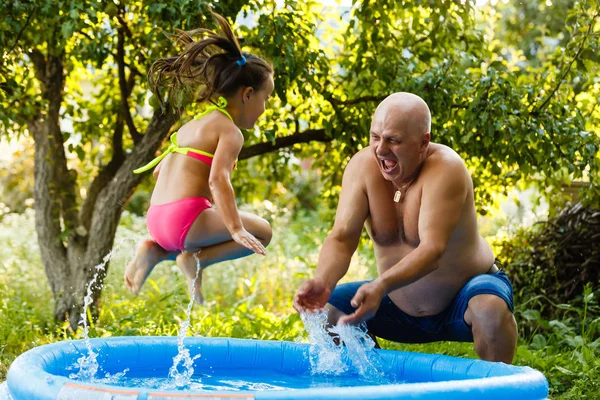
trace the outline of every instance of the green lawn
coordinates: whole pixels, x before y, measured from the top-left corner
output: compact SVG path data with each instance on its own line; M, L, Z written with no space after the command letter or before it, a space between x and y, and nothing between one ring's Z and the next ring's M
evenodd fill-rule
M328 227L330 216L306 216L293 219L287 213L275 212L272 217L275 234L268 255L263 258L256 256L211 267L206 271L203 286L207 302L193 309L190 334L210 337L221 336L270 340L307 340L302 323L292 307L292 296L301 281L312 274L317 261L319 247ZM80 338L80 332L72 332L66 324L56 324L52 318L52 297L40 261L35 235L33 215L30 210L23 215L6 215L0 223L0 381L4 380L11 362L21 353L36 346L65 339ZM545 321L531 306L535 302L529 302L524 308L517 303L517 321L529 334L521 335L515 364L530 366L544 372L551 385L551 398L564 399L600 399L600 341L597 337L600 318L583 309L566 310L563 320ZM184 278L173 263L162 263L156 268L138 297L128 294L121 282L124 266L133 253L131 246L124 246L112 259L102 299L103 305L99 319L90 329L90 337L130 335L176 335L189 299ZM445 342L422 345L401 345L384 341L385 348L445 354L464 357L476 357L471 344ZM363 245L353 263L347 281L371 276L374 272L372 256L367 243ZM143 218L125 214L118 232L117 242L122 238L138 238L145 230ZM594 303L593 294L588 293L588 302Z

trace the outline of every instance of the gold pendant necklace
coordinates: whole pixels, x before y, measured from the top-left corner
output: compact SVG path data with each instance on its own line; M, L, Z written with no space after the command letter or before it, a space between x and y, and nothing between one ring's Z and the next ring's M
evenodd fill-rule
M397 188L396 189L394 196L393 201L397 203L401 201L402 199L402 191L405 190L405 192L407 191L409 187L412 183L414 179L413 179L400 188L396 187L396 186L392 181L392 185Z
M418 177L423 166L424 162L417 168L417 169L411 180L403 186L402 187L398 187L392 182L393 187L396 189L393 199L394 202L397 203L402 201L403 197L402 191L404 191L404 195L405 195L411 185ZM426 152L425 157L427 157L427 153Z

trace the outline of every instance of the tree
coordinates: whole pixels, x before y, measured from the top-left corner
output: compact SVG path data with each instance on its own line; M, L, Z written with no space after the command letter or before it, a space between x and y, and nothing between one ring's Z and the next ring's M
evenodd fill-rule
M142 178L130 173L140 162L151 158L177 119L170 113L155 112L150 119L144 119L135 104L144 104L145 90L139 86L152 59L171 49L160 28L170 31L175 26L191 27L204 19L203 2L172 2L168 4L148 4L139 1L130 5L78 0L45 2L17 1L2 5L2 29L0 38L4 63L2 67L2 122L8 134L17 135L26 131L33 137L35 144L34 194L38 240L46 273L56 301L55 318L68 320L76 328L86 285L96 272L95 267L112 248L122 204L131 194ZM92 80L95 92L92 98L80 89L79 80ZM242 3L232 2L227 8L216 9L226 15L236 15ZM72 120L73 131L64 128L64 120ZM93 291L95 303L100 295L100 284ZM75 154L81 162L75 169L72 158ZM102 283L104 270L97 282Z
M587 200L598 201L598 157L599 139L598 80L599 6L597 1L565 1L551 7L536 1L490 5L483 9L474 8L470 2L382 1L354 2L352 9L342 17L326 15L321 20L336 26L321 34L321 49L327 55L328 65L317 64L314 79L289 81L285 100L276 99L264 126L264 131L273 144L291 142L304 127L323 142L285 148L248 163L247 179L235 181L254 195L273 197L276 193L276 185L265 185L255 177L269 177L268 182L285 181L292 157L314 158L329 184L323 194L336 198L344 162L357 150L367 145L370 118L377 103L394 91L410 91L420 94L429 104L433 114L432 140L449 145L465 159L474 179L478 209L482 214L493 204L495 193L505 193L517 184L539 186L549 199L557 201L561 183L580 178L591 182ZM280 54L281 46L293 46L289 40L270 37L276 46L270 55L276 60L276 71L298 62L292 58L293 48ZM250 37L266 43L260 32L280 14L274 13L250 32ZM535 57L525 50L534 42L543 44Z
M546 177L538 180L538 186L558 187L576 179L589 181L591 185L584 198L587 204L594 203L598 206L600 198L598 174L598 143L600 110L598 106L600 99L600 49L599 45L600 27L600 4L596 1L555 0L551 2L514 2L507 4L498 4L493 22L498 46L496 52L504 45L506 57L516 59L522 67L518 73L519 80L540 93L536 106L531 113L537 119L543 112L546 118L540 118L541 128L553 141L558 151L553 152L547 145L543 147L549 157L570 160L558 167L558 163L549 163L553 170L553 174L545 173ZM549 201L556 204L555 211L561 209L561 202L556 202L557 195L551 194ZM570 144L571 136L586 138ZM564 132L555 136L554 132Z
M598 74L592 54L598 54L597 1L569 3L566 7L574 26L566 40L555 46L556 56L534 63L520 55L512 26L496 29L491 22L478 28L478 11L470 2L366 0L358 1L340 16L338 10L325 10L317 2L288 0L281 6L270 0L215 2L196 0L169 0L158 3L143 0L123 1L48 0L42 4L29 0L2 0L0 30L2 58L0 88L0 122L6 135L30 134L35 141L35 204L38 238L45 269L56 300L55 316L76 325L85 286L112 245L123 205L142 179L130 171L152 158L167 135L199 110L192 100L180 121L167 111L148 108L145 75L152 61L175 50L163 32L212 24L206 13L209 6L232 21L241 16L253 17L257 22L238 25L244 47L273 61L277 95L256 132L244 132L247 144L239 158L244 161L236 173L235 187L246 194L267 195L277 187L264 182L285 182L290 176L291 159L312 157L330 184L323 194L334 198L346 160L367 143L370 118L378 102L394 91L412 91L422 96L430 105L434 118L433 140L450 145L464 157L474 176L481 211L490 203L492 194L527 178L549 183L586 174L593 180L597 173L598 134L593 125L599 119L595 104L588 119L577 108L582 95L591 97L600 90L594 85L578 87L572 65L581 63ZM497 39L502 38L513 56L506 56ZM100 285L94 288L94 301L100 297Z

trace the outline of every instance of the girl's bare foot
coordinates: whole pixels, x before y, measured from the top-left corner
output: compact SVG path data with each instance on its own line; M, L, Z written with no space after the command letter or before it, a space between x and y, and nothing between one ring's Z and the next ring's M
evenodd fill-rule
M194 252L183 252L176 258L177 265L185 275L188 281L188 289L190 294L198 304L202 304L204 300L201 288L203 271L197 256L201 251Z
M148 276L156 264L166 258L167 252L163 249L155 242L151 240L145 240L139 244L136 254L131 262L127 265L124 276L125 285L129 288L132 293L137 294Z

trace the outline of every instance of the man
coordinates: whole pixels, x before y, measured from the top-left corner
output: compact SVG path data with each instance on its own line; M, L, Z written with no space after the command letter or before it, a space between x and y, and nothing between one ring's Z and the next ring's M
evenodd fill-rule
M323 244L314 278L304 282L295 294L294 307L300 312L309 312L326 307L330 323L356 324L366 321L369 331L376 336L397 342L416 343L446 340L453 341L473 341L477 354L484 360L512 363L518 334L513 312L512 286L505 273L497 268L491 249L478 232L472 180L461 158L451 148L430 142L431 115L427 104L418 96L408 93L395 93L384 100L377 108L372 120L369 146L353 156L346 167L334 227ZM363 225L372 239L378 268L378 279L335 286L348 270L351 257L357 247Z

